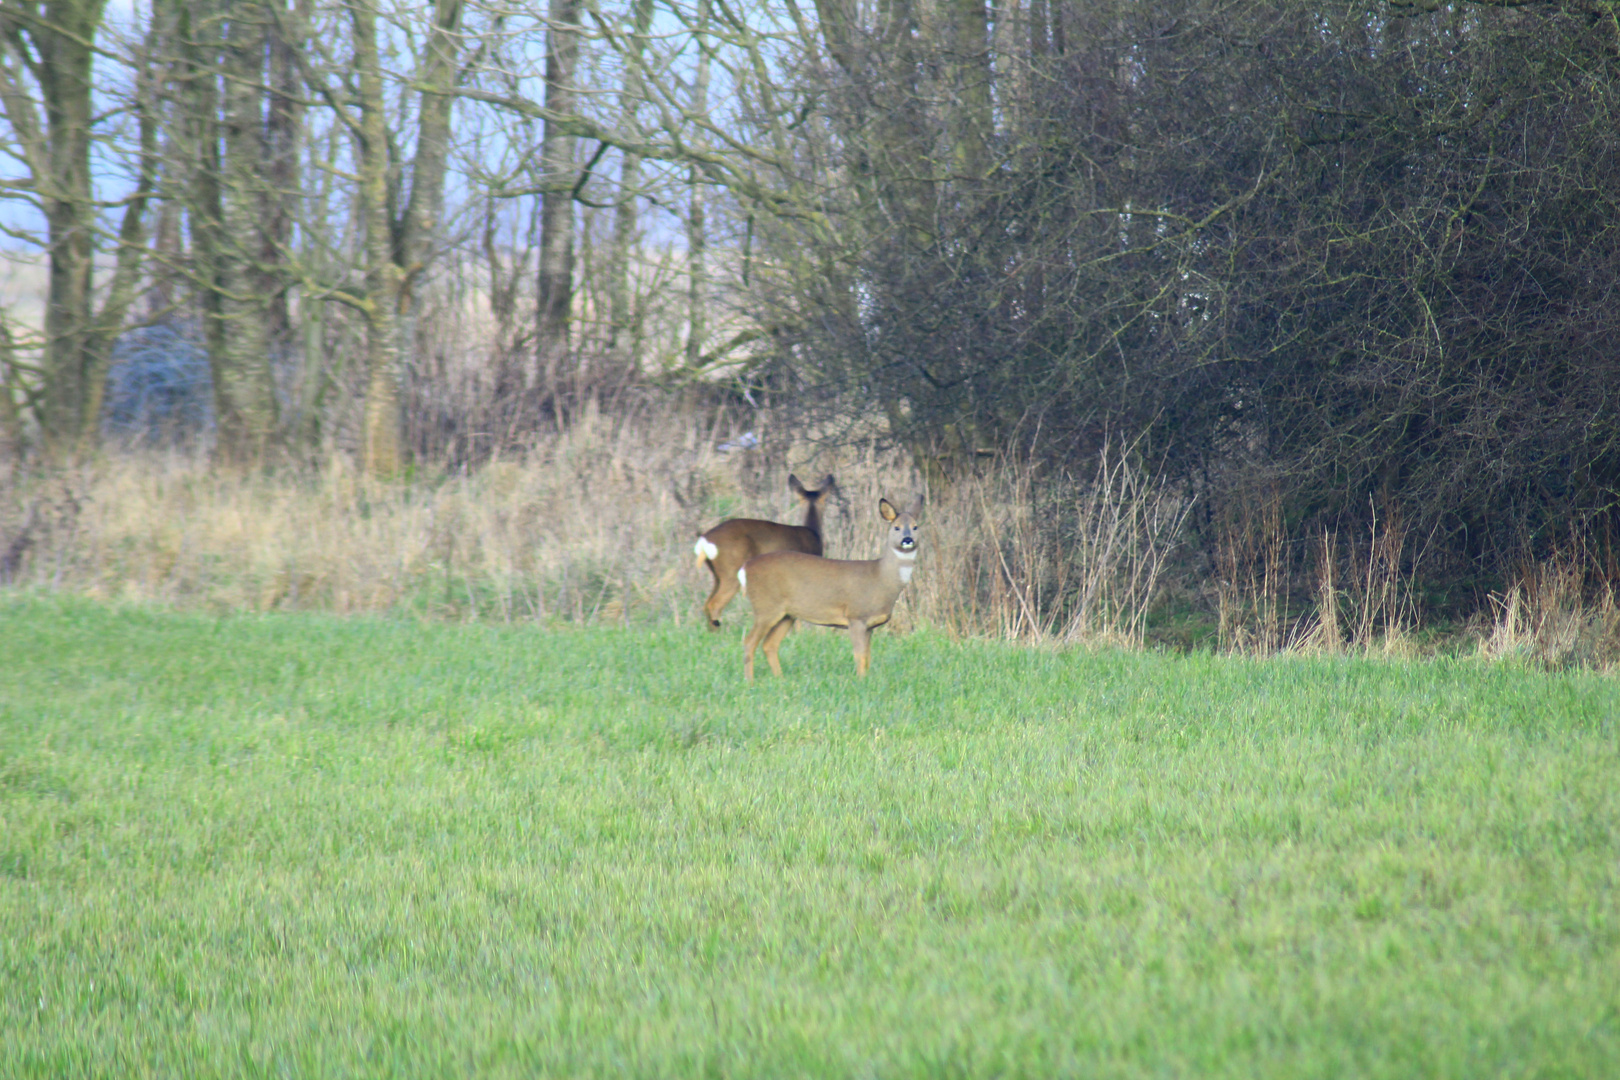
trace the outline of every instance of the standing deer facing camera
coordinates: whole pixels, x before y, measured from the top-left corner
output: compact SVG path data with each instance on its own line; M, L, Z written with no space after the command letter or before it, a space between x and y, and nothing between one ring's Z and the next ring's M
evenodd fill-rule
M820 512L837 483L832 475L825 476L818 490L808 490L794 475L788 477L789 488L806 504L804 525L796 526L758 519L728 519L699 536L693 548L700 566L707 565L715 578L714 587L704 606L709 628L720 628L720 615L739 590L737 572L749 560L768 553L789 551L818 556L823 552Z
M858 561L832 560L797 552L780 552L751 559L737 575L754 610L754 623L745 640L745 678L752 682L755 650L761 644L774 675L782 675L777 649L798 619L821 625L848 627L858 676L865 677L870 663L870 631L888 622L901 590L911 577L918 550L916 518L921 509L920 497L907 512L898 512L887 499L880 499L879 514L890 525L882 553L876 560Z

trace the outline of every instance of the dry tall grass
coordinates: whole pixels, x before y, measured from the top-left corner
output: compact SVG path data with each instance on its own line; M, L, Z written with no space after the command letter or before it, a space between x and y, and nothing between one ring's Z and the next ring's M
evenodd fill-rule
M1367 535L1342 544L1338 533L1323 529L1305 551L1293 556L1279 501L1272 495L1262 493L1221 529L1218 542L1216 595L1219 639L1222 649L1265 655L1288 652L1336 654L1350 649L1363 654L1407 655L1416 650L1412 639L1419 622L1417 576L1423 554L1397 515L1373 513ZM1315 600L1295 604L1295 579L1308 566Z
M1217 552L1217 606L1219 639L1222 649L1268 655L1297 645L1303 636L1298 624L1289 625L1290 577L1280 497L1272 490L1253 501L1242 501L1239 516L1222 527Z
M1620 666L1620 601L1613 581L1599 581L1589 587L1585 561L1564 555L1526 568L1504 593L1491 595L1493 623L1480 651L1490 658L1520 660L1555 669L1580 665L1607 671Z
M716 448L731 432L671 412L604 413L589 407L561 433L540 441L523 457L495 461L475 471L386 484L366 479L340 456L321 469L242 474L218 471L199 458L176 453L111 457L63 472L13 474L0 493L0 584L223 610L315 609L337 612L398 612L430 617L590 622L653 618L697 622L709 579L689 556L692 536L726 516L796 520L797 505L784 484L788 472L837 474L840 491L825 516L826 552L834 558L872 558L880 541L877 498L909 499L922 485L907 456L869 447L832 450L793 445L763 429L761 448L727 454ZM1175 543L1186 508L1119 458L1104 458L1084 482L1036 485L1028 468L1000 462L927 497L923 559L894 616L897 631L925 623L955 634L1140 643L1165 557Z

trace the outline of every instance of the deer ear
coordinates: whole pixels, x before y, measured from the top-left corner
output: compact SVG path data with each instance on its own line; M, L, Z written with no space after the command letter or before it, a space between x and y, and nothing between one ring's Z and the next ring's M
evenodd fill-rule
M893 522L899 515L893 506L886 498L881 498L879 506L879 513L886 522Z
M834 475L828 474L823 480L819 487L820 491L828 491L836 488L837 484Z
M792 492L801 497L808 497L808 493L804 486L795 475L790 474L788 481L788 486Z
M920 517L924 503L923 495L917 495L907 512L915 519Z

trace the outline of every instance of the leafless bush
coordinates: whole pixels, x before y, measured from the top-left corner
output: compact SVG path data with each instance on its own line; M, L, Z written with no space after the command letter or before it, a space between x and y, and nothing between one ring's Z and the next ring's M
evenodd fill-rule
M1105 441L1092 482L1082 489L1074 505L1073 562L1077 577L1075 597L1064 635L1065 640L1096 639L1139 645L1144 641L1148 613L1157 597L1159 583L1169 556L1179 542L1193 500L1131 463L1129 453L1119 452Z

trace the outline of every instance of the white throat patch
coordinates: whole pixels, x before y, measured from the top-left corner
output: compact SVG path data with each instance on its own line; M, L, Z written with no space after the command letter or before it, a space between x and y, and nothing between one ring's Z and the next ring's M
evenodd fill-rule
M908 564L901 565L898 569L900 580L902 584L909 583L915 566Z

